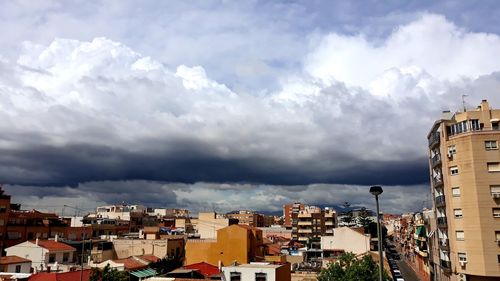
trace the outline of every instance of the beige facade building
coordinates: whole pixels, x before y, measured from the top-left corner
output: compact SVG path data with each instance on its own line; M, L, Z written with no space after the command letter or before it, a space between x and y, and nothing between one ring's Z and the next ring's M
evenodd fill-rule
M470 281L481 280L500 280L500 152L498 148L500 140L500 110L492 110L484 99L477 109L453 114L444 111L442 118L435 122L428 136L429 146L431 188L436 216L436 228L433 234L437 236L438 245L434 248L432 273L434 280L466 280Z
M150 240L140 239L113 239L113 246L116 258L121 259L127 258L131 256L153 255L159 258L170 257L184 257L185 240L184 236L178 235L171 235L173 236L163 239Z
M206 213L199 213L198 219L191 219L192 224L195 230L199 235L201 239L217 239L217 230L221 229L228 226L232 224L237 224L237 220L231 219L222 214L220 214L213 212Z

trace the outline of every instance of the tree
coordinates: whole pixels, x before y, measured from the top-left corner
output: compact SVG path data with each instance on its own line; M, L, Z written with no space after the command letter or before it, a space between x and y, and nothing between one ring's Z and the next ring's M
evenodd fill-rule
M167 273L173 270L182 266L183 264L182 259L179 257L165 257L157 262L151 263L150 266L151 268L157 270L158 274L162 274Z
M379 277L378 267L370 255L366 255L358 260L353 253L346 253L341 255L336 263L332 263L329 267L321 271L318 277L318 281L377 281ZM384 271L383 276L384 280L391 280L386 271Z
M370 215L368 210L364 207L362 207L359 213L358 222L361 226L362 225L365 231L365 233L368 233L369 229L369 226L372 221L369 216Z
M112 269L108 263L102 270L97 268L92 268L91 275L90 273L89 281L124 281L128 280L128 278L127 273L118 271L117 269L113 268Z

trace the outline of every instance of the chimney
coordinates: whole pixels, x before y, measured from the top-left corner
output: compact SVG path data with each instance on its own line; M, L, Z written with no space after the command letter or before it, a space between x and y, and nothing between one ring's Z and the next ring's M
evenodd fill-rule
M38 247L39 243L39 238L37 237L35 241L35 243Z
M490 109L490 107L488 102L485 98L484 100L482 100L480 107L481 107L481 111L489 111Z
M57 233L55 236L55 237L54 241L57 242L58 242L59 237Z

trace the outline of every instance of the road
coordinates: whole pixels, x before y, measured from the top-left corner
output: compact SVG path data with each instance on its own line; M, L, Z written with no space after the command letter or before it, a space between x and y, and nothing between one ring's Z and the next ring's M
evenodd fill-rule
M398 266L401 272L401 274L405 280L406 281L421 281L418 277L417 275L409 265L407 265L403 258L402 260L397 261Z

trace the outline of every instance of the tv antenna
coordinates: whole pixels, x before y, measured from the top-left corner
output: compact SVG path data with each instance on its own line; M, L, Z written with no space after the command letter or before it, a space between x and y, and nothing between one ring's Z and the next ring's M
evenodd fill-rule
M465 113L466 111L466 103L465 98L469 95L463 94L462 95L462 103L464 111Z

